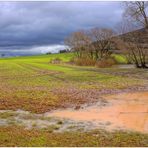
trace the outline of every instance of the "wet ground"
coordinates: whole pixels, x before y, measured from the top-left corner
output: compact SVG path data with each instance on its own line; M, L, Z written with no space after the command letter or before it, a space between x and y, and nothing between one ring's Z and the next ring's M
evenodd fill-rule
M117 64L119 65L115 65L111 66L114 68L118 68L122 69L123 68L124 69L125 68L129 69L134 68L136 68L135 65L131 64Z
M106 127L104 128L109 130L118 129L123 129L139 131L148 133L148 92L139 92L135 93L125 93L121 94L104 96L105 99L109 100L109 104L101 107L96 104L97 105L90 106L86 108L78 110L65 110L57 111L48 114L51 118L51 116L69 119L77 121L81 121L85 122L87 121L92 122L96 124L101 123Z
M48 112L43 114L35 114L25 111L19 110L15 111L7 110L0 110L0 126L18 125L28 129L36 128L39 129L43 129L45 128L55 132L67 131L76 130L86 130L86 131L94 129L105 129L110 131L115 130L128 130L137 131L145 133L148 133L148 90L143 92L127 93L122 93L114 95L106 95L102 97L109 102L105 105L100 105L100 103L89 106L84 106L81 108L76 110L72 109L56 110L52 112Z

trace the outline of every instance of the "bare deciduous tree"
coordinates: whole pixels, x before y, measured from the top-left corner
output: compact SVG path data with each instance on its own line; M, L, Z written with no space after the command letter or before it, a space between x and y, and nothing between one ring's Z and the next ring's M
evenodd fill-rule
M111 40L114 35L114 34L113 30L109 29L104 29L106 28L102 29L98 28L93 28L95 29L91 29L89 34L92 41L92 42L94 49L94 53L96 60L99 59L101 59L105 57L109 56L112 42L111 41Z
M128 61L135 64L137 68L147 68L148 60L148 49L147 45L143 43L144 35L144 33L145 32L146 32L145 34L148 34L148 30L146 29L145 29L143 33L143 31L141 30L134 31L126 33L127 34L123 34L119 36L118 37L118 46L119 44L118 49L119 47L126 56ZM127 29L128 31L128 28Z
M125 17L130 19L131 20L136 21L136 22L141 24L142 25L144 26L142 27L148 28L148 15L147 17L148 2L146 1L130 1L128 2L124 2L125 6L125 10L124 15Z
M148 63L148 50L146 46L144 45L146 44L141 43L141 41L140 37L142 38L143 35L142 32L138 31L134 31L136 32L129 33L128 36L130 37L130 41L126 41L126 42L128 46L128 52L129 56L133 62L134 64L135 62L136 67L139 68L148 68L146 64Z
M71 50L75 52L77 56L77 57L81 58L86 50L87 48L88 50L88 48L91 43L90 39L89 38L86 34L85 31L81 30L83 31L79 31L72 33L67 39L66 37L65 44L71 47Z

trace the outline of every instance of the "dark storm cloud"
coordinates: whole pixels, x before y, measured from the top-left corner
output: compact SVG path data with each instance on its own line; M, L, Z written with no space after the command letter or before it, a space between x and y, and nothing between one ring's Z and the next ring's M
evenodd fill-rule
M121 19L122 10L119 2L0 2L0 51L7 51L11 49L14 50L23 50L23 51L28 49L28 51L32 48L34 49L39 46L40 47L51 46L55 47L57 45L62 45L65 37L72 32L81 29L88 29L94 27L112 27Z

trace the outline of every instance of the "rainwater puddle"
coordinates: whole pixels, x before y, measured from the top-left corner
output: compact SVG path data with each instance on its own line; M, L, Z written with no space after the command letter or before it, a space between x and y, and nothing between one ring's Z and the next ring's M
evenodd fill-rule
M148 133L148 92L139 92L135 93L125 93L113 95L104 96L104 98L108 100L111 104L107 106L100 107L96 105L88 107L84 109L76 110L67 109L65 110L55 111L51 113L47 113L46 116L53 117L55 117L69 119L79 122L92 122L94 127L96 125L103 125L105 129L110 130L119 129L132 130L141 132Z

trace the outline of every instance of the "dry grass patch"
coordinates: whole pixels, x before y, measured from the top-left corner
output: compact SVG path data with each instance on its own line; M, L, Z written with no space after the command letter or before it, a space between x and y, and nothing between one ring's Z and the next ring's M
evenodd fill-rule
M76 147L80 146L87 147L102 146L100 147L107 146L113 146L134 147L132 146L138 147L142 147L140 146L147 147L148 145L148 134L133 133L127 132L122 132L120 131L111 133L103 131L95 130L95 131L80 133L82 132L70 132L56 133L52 133L52 129L42 130L26 130L20 127L17 127L14 126L10 127L0 128L0 146L23 146L27 147L32 146L44 146L42 147L49 146L71 146Z

